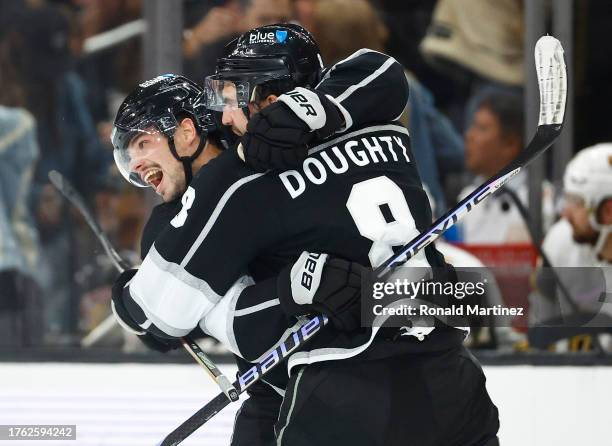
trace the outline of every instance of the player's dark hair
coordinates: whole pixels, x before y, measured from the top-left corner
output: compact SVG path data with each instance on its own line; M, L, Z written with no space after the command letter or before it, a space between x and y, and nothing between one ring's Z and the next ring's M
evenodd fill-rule
M197 133L200 138L205 138L212 143L219 149L225 149L232 145L232 141L228 140L226 133L222 132L221 129L220 124L216 127L207 127L207 129L202 128L194 116L190 113L184 112L180 112L175 115L177 122L179 123L186 118L191 119L193 123Z
M256 92L255 101L262 101L270 95L274 95L279 96L292 90L299 86L295 81L288 79L283 79L279 80L272 80L259 85L258 86Z
M243 11L250 7L253 1L254 0L238 0L237 2L240 7Z
M522 148L524 137L524 114L523 99L520 94L507 92L488 92L480 100L478 104L478 108L487 108L498 118L502 132L505 136L514 136L519 138Z

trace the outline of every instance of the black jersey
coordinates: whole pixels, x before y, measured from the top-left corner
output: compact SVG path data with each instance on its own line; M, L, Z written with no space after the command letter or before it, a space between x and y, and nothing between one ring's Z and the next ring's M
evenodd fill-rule
M303 250L326 252L369 265L378 263L429 223L432 216L412 160L406 129L392 123L402 112L408 99L408 87L402 66L389 56L370 50L361 50L327 70L316 89L325 93L341 111L346 123L341 133L311 149L311 155L301 169L280 173L254 173L238 159L235 152L225 152L200 170L171 217L161 210L153 215L164 222L152 221L146 227L153 235L143 235L143 250L148 255L126 291L144 312L143 328L154 326L169 335L183 336L198 325L238 355L238 364L242 371L250 366L244 359L257 363L274 344L285 339L298 323L285 317L276 294L276 276L282 268L294 262ZM265 394L273 392L283 395L288 377L287 369L279 367L265 377L261 396L251 387L247 410L240 411L238 428L247 431L231 444L260 444L273 439L272 425L278 417L278 398ZM360 354L373 341L370 329L348 335L326 327L296 359L303 363L326 359L339 359ZM432 246L423 255L411 261L437 265L443 261ZM163 205L165 212L174 205Z
M250 360L256 360L274 342L288 333L287 324L283 322L273 284L261 285L267 292L255 294L250 270L257 258L284 258L286 264L298 257L302 251L323 252L375 267L392 255L394 247L399 247L427 228L431 221L431 211L412 158L407 130L400 125L388 124L363 127L313 147L300 169L282 172L253 173L238 157L235 151L225 152L201 168L182 198L182 208L157 238L129 287L132 298L143 310L149 322L171 336L184 336L199 324L203 330L217 338L235 353ZM334 358L352 357L372 342L371 333L366 331L362 336L332 335L317 337L310 345L310 350L291 357L290 364L326 359L322 346L335 348ZM431 245L409 262L413 265L443 266L443 258ZM276 321L270 317L270 309L274 310ZM268 339L261 337L268 330Z
M408 84L403 67L394 59L384 54L368 49L361 49L324 71L322 79L315 89L326 94L341 111L345 122L344 131L350 130L353 126L357 127L367 123L396 121L400 117L408 101Z

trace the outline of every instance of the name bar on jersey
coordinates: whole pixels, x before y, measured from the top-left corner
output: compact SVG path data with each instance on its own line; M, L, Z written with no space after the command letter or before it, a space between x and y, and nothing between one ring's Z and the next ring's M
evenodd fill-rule
M293 200L298 197L306 190L307 184L321 185L327 180L328 172L335 174L346 173L351 166L363 167L371 163L391 162L410 162L407 149L402 138L395 136L370 136L361 138L354 138L320 151L304 160L301 170L291 170L280 173L279 177Z

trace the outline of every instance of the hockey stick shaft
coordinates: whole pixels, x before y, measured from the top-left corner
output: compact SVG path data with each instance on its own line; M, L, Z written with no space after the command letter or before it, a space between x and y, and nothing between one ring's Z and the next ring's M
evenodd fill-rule
M57 171L51 170L48 175L51 182L66 199L77 208L103 247L108 256L120 273L131 267L117 252L104 232L98 224L89 208L86 204L81 195L65 177ZM183 346L187 351L205 370L218 385L229 400L236 401L239 399L239 395L228 379L213 362L189 336L186 336L181 339ZM111 314L99 327L105 331L114 325L111 321L116 321ZM95 338L99 337L98 331Z
M62 174L55 170L51 170L48 175L51 182L65 198L69 200L72 205L76 207L96 236L110 259L119 271L122 272L130 267L115 250L99 225L80 194L66 178Z
M412 258L419 251L434 241L449 228L490 195L496 191L537 157L551 146L554 141L560 134L563 124L567 91L567 78L562 46L558 40L550 36L544 36L539 39L535 47L535 62L540 94L540 116L536 133L524 150L518 156L499 172L484 183L470 194L453 208L434 222L430 229L416 237L403 247L399 253L388 260L375 270L375 274L379 277L386 275L394 265L398 265Z
M394 265L402 264L413 257L499 188L541 153L551 146L560 133L563 122L567 84L563 51L560 42L555 38L547 36L541 38L536 45L535 52L536 66L540 91L540 118L537 131L532 140L516 159L472 193L444 215L433 223L430 228L406 244L399 253L390 258L374 271L378 278L386 275ZM176 446L228 404L219 395L178 427L162 441L161 446ZM240 376L236 382L240 393L247 389L240 384L245 380L250 380L249 385L261 379L270 370L285 360L288 354L280 355L276 352L282 345L269 352L264 360ZM317 333L326 322L325 316L316 316L304 325L302 329L312 323L316 326L309 337Z
M245 391L282 362L291 354L300 348L310 339L317 334L328 321L327 316L321 315L307 320L283 342L279 343L276 347L269 351L261 362L254 365L239 377L233 384L240 394ZM175 446L179 444L200 427L218 413L230 403L223 393L219 394L180 425L172 432L166 436L159 446Z
M525 224L530 237L539 256L542 258L544 266L550 268L550 272L554 280L557 284L568 305L569 305L574 312L579 312L580 310L574 299L572 299L571 294L559 276L553 268L551 263L547 255L542 248L540 243L536 240L535 235L531 226L531 220L527 210L514 191L505 186L500 192L501 193L507 195L515 205Z

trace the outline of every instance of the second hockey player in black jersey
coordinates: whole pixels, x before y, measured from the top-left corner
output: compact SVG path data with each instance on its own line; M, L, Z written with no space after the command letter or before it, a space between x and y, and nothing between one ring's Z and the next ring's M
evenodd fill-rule
M119 127L115 141L123 171L132 181L154 185L158 193L168 199L188 185L181 199L181 208L156 239L142 265L121 296L123 308L141 329L154 329L163 336L183 336L198 326L224 343L233 352L249 360L257 360L271 344L286 335L287 320L296 305L316 303L320 285L308 296L297 295L291 285L291 269L300 267L304 251L323 252L366 265L376 265L391 255L394 246L402 245L427 226L432 217L411 155L407 130L390 122L377 125L360 125L310 147L307 158L294 170L253 173L233 150L222 151L198 129L205 128L197 116L181 116L171 112L154 122L142 122L131 128ZM377 330L364 328L345 333L336 328L324 331L303 351L290 358L291 381L274 383L285 398L276 429L277 444L359 444L484 444L495 437L497 414L486 393L482 374L461 347L462 334L456 329L437 330L425 341L436 347L422 349L415 338L406 337L396 340L377 335ZM413 265L444 266L441 255L431 246L409 262ZM321 284L326 280L327 255L317 257L317 274ZM290 286L276 289L276 273ZM254 294L253 278L267 292ZM195 164L198 169L191 182L186 171ZM140 87L146 89L165 80L158 79ZM383 348L393 342L401 348ZM146 100L138 108L146 111Z

